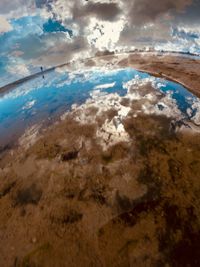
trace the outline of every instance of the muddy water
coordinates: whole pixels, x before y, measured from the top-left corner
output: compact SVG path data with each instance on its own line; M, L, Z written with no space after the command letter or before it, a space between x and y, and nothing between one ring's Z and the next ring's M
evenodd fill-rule
M135 140L136 144L136 154L134 160L141 164L141 168L138 177L139 181L147 185L149 191L144 196L134 201L123 198L119 201L120 205L127 203L129 204L123 207L126 211L117 216L101 228L99 232L99 241L107 266L197 266L200 264L199 249L200 227L198 202L199 203L200 178L199 174L200 164L200 139L199 135L193 136L185 134L181 135L175 135L168 132L166 127L169 127L169 122L165 118L141 116L134 120L126 120L125 124L127 130ZM162 125L161 131L148 132L151 129L157 129Z
M69 117L59 125L48 132L37 142L26 151L21 150L1 160L0 201L0 232L2 237L0 241L1 253L0 262L2 266L61 266L167 266L174 267L199 266L200 262L199 252L200 224L200 171L200 135L180 134L169 131L171 119L164 116L139 114L136 118L129 117L124 119L123 124L130 137L130 143L119 143L111 147L107 151L103 151L95 138L97 124L87 125L81 125ZM83 145L78 144L81 138ZM11 253L6 252L12 247Z

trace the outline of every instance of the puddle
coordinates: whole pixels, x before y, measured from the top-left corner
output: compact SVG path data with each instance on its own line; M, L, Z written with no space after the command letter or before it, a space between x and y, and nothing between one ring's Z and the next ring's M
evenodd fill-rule
M200 100L181 85L173 82L151 76L148 74L129 68L124 69L108 70L97 69L83 72L69 73L64 71L60 72L53 71L46 74L44 79L41 77L36 78L17 87L17 88L0 99L0 146L3 146L14 140L17 140L19 136L23 134L26 129L36 124L40 124L47 125L70 109L73 104L83 104L90 96L92 91L97 90L108 94L115 93L121 96L126 95L127 90L124 86L127 82L135 80L152 82L153 86L165 94L170 98L174 99L174 105L177 105L184 118L189 119L193 119L200 110ZM158 108L161 112L164 108L162 103L158 103ZM195 122L198 122L198 116Z

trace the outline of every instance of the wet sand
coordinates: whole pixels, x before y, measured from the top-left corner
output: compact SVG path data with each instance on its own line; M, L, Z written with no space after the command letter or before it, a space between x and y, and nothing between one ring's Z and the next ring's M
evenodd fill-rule
M64 115L62 119L42 132L38 132L37 126L20 138L20 146L1 155L0 170L0 267L15 266L19 267L52 266L81 266L114 266L118 267L137 266L200 266L199 244L200 234L200 134L192 131L174 131L171 126L172 118L164 115L140 113L143 102L154 105L155 99L146 99L145 95L151 93L153 89L149 84L138 89L145 98L136 100L126 97L119 98L115 95L107 97L107 109L92 100ZM146 65L146 60L131 56L127 64L124 58L118 60L118 66L130 65L137 68L137 64L150 71L162 73L189 85L189 73L198 73L197 67L199 63L195 62L193 67L188 59L177 65L178 73L170 71L171 59L166 59L166 66L162 63L162 59L153 59ZM193 90L197 88L199 78L193 81L190 77ZM157 99L163 99L164 95L158 94ZM98 65L105 64L105 58ZM188 66L187 71L180 70ZM114 63L113 57L109 62Z
M158 77L162 77L179 83L183 85L195 95L200 97L200 60L190 59L178 57L164 56L142 56L144 57L134 55L130 55L128 59L128 66L147 72L154 75L158 75ZM123 61L119 64L123 66Z
M0 96L1 96L15 89L19 85L43 75L54 70L59 69L66 68L70 71L75 68L88 67L92 67L96 66L98 67L107 65L111 66L120 67L132 67L137 70L146 72L154 76L161 77L174 81L183 85L194 94L200 98L200 91L199 87L200 79L200 57L194 56L189 57L174 53L154 53L148 52L144 53L128 52L130 53L116 54L106 54L100 55L90 58L74 62L74 61L58 66L53 67L42 72L39 72L4 86L0 88Z
M97 66L103 66L107 63L108 64L112 64L112 61L114 66L125 67L131 67L137 70L146 72L155 76L167 79L181 84L189 90L196 96L200 97L200 60L198 59L189 58L172 55L160 54L156 55L149 53L129 53L127 54L102 56L102 57L91 60L86 61L84 65Z

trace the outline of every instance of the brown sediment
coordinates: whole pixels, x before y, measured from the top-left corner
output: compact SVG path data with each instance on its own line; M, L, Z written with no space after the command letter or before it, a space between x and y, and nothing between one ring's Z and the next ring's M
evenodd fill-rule
M148 55L143 56L135 54L128 55L127 61L123 62L123 59L120 63L119 61L119 65L125 67L130 66L137 70L146 72L154 76L163 78L179 83L185 87L194 94L200 98L200 91L199 87L200 81L200 60L198 60L187 58L177 57L168 55L160 56L159 57L155 55L154 56Z
M118 62L114 64L116 68L117 66L125 68L126 67L132 67L137 70L148 73L153 76L166 79L181 84L198 97L200 97L200 91L199 87L200 81L200 60L198 59L188 58L179 56L162 54L158 55L150 53L143 54L141 53L136 53L132 52L134 53L120 54L118 55L116 54L114 59L117 60L118 58ZM112 62L110 56L100 56L101 61L95 58L96 66L102 65L102 61L107 62ZM87 59L86 62L87 65Z
M159 141L155 140L155 136L151 137L137 134L137 145L140 152L138 157L142 155L143 161L143 166L138 177L139 181L148 185L148 191L146 195L132 202L132 207L125 212L116 217L102 227L99 231L99 239L102 256L108 266L146 266L197 266L200 262L200 258L198 254L199 246L198 242L199 238L199 213L198 209L200 185L198 181L199 177L197 170L200 166L200 161L194 159L200 155L197 149L193 158L192 154L194 150L195 145L189 136L178 136L162 138L158 134ZM190 169L191 164L196 164L196 171Z
M200 260L199 252L200 222L200 135L196 133L173 132L170 128L171 119L165 116L140 113L133 115L143 104L142 100L134 100L134 104L125 97L118 100L122 105L131 109L127 116L122 119L122 123L129 136L129 141L119 142L109 146L104 150L96 133L104 124L106 120L112 121L118 112L111 108L98 115L98 108L86 106L79 112L85 112L85 116L91 118L90 123L81 123L77 121L78 109L66 115L65 119L50 127L28 146L21 146L3 155L0 164L0 267L15 266L19 267L32 266L75 266L124 266L168 266L173 267L200 266ZM140 90L142 95L151 92L152 88L148 85Z
M98 53L93 57L80 60L81 63L87 67L99 66L103 66L107 63L116 67L132 67L137 70L146 72L156 77L162 77L169 80L179 83L184 86L194 94L200 98L199 86L200 80L200 59L190 58L184 56L167 53L145 53L129 52L120 54L116 54L112 52L107 51L102 53ZM0 88L0 94L2 95L14 89L18 86L43 74L40 72L24 78L4 86ZM70 62L45 70L44 73L47 73L58 68L68 68L68 70L74 67L74 62ZM113 63L112 61L116 61Z
M199 87L200 81L200 59L188 58L183 56L177 55L164 54L148 53L143 53L132 52L128 53L111 55L103 55L89 59L85 59L84 62L85 66L90 66L92 61L92 66L105 66L107 62L115 67L121 67L125 68L127 67L131 67L139 71L145 72L153 76L166 79L180 84L182 85L198 97L200 97L200 91ZM114 60L114 63L111 61Z

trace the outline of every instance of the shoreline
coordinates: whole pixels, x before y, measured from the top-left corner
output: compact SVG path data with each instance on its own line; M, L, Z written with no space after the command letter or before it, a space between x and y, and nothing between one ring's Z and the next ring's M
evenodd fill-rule
M148 74L157 78L162 78L168 81L170 81L178 84L182 86L187 90L189 91L197 97L199 98L200 96L196 95L193 90L193 89L188 87L187 85L180 81L173 78L174 77L169 77L169 76L164 74L164 73L161 74L157 72L147 71L143 69L139 69L133 68L134 70L144 73Z
M188 60L188 59L188 58L181 54L177 56L176 55L176 53L171 53L171 55L167 52L163 54L161 54L153 52L136 52L134 53L131 52L127 53L123 53L110 55L104 55L95 57L87 58L80 62L86 65L90 61L96 60L95 61L98 67L98 60L102 60L109 61L109 59L113 59L120 58L120 56L127 58L128 62L122 67L131 67L136 70L142 72L149 74L155 77L163 78L173 82L175 82L183 86L192 93L199 98L200 98L200 91L198 92L192 87L183 82L179 79L174 78L173 75L166 74L162 72L156 71L152 71L150 67L150 69L146 69L142 66L140 67L131 63L129 63L129 57L133 56L139 56L141 60L147 59L151 64L151 58L152 60L154 56L158 59L161 57L165 58L166 57L171 57L175 63L176 61L174 57L175 57L180 60ZM59 68L68 67L70 68L73 64L75 62L69 62L51 68L43 71L44 72L39 72L23 78L16 81L8 84L4 86L0 87L0 97L2 97L8 93L9 93L19 86L29 81L41 76L46 73L53 71ZM195 61L200 64L200 56L199 59L192 59L194 58L189 59L190 60ZM138 64L142 65L138 61L137 65ZM152 55L149 54L152 53ZM119 61L118 64L120 63Z
M155 68L150 65L146 65L142 60L150 61L154 62L156 58L157 61L159 57L150 57L150 59L145 57L139 57L135 54L130 54L132 55L123 55L116 57L116 55L109 55L93 58L93 62L92 66L100 67L104 68L105 67L107 62L111 62L112 63L112 67L113 69L118 68L127 68L129 67L137 71L149 74L149 75L170 81L174 82L181 85L187 90L193 94L198 97L200 97L200 94L192 87L188 87L186 83L181 80L181 78L174 78L173 76L174 70L173 72L172 70L170 74L167 70L166 73L168 74L154 70ZM2 144L0 148L1 148L1 153L0 154L3 154L7 152L7 148L9 147L10 149L10 144L13 144L13 140L11 143L10 141ZM58 68L60 68L67 67L66 71L73 71L73 66L68 64L65 64ZM84 61L84 65L86 69L87 71L90 63L91 59L88 60L90 61ZM18 141L21 135L15 140L14 141L14 148L18 143ZM53 119L54 123L53 124L57 121L59 121L59 117L56 118L58 119ZM49 125L42 127L42 129L48 129ZM156 68L160 68L158 62ZM53 69L49 70L46 70L46 72L52 71ZM36 77L43 74L39 73ZM34 79L31 75L30 79ZM118 62L115 62L117 58ZM164 60L163 56L161 59ZM170 56L170 60L172 59ZM183 59L181 59L182 63ZM174 62L173 60L172 65Z

